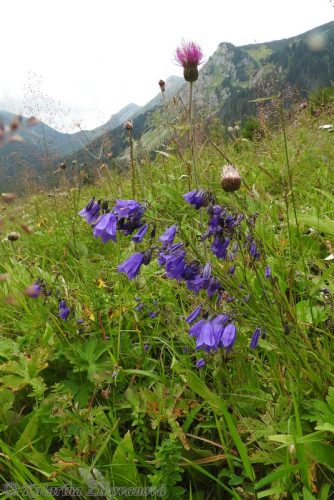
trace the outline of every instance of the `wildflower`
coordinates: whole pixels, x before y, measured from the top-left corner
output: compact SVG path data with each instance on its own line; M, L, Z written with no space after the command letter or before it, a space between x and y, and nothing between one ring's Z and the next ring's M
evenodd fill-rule
M165 91L165 86L166 84L164 80L160 79L158 83L158 84L162 93L163 92Z
M209 203L214 201L214 199L211 193L203 190L193 190L183 195L183 198L190 204L194 205L195 208L198 209L204 206L207 206Z
M149 349L149 345L148 344L144 344L144 346L143 347L145 352L148 352Z
M224 329L224 330L221 337L221 344L226 348L229 350L233 345L235 341L236 337L236 328L234 324L233 323L229 323Z
M214 333L214 329L212 323L209 321L204 321L204 322L197 337L196 344L196 349L206 349L204 350L209 351L212 349L216 347L216 342Z
M197 360L196 363L196 367L200 369L201 368L205 366L206 362L204 358L201 358Z
M178 279L182 278L185 264L184 257L184 255L167 255L166 260L166 273L168 278L171 279Z
M174 225L170 227L159 237L159 239L164 245L164 246L172 244L174 240L178 227L177 225Z
M241 178L237 170L231 165L225 165L222 172L221 177L221 185L224 191L228 192L232 192L237 190L240 188L241 184Z
M101 216L94 227L93 232L94 237L101 237L103 244L110 240L116 241L116 225L117 221L115 215L112 213L108 213Z
M118 267L118 271L123 273L127 273L128 279L134 279L137 275L143 262L144 253L143 255L142 251L131 256L127 259L120 265Z
M67 305L65 301L66 300L61 300L59 304L59 317L64 320L66 320L68 317L70 313L70 310Z
M145 207L139 203L134 200L116 200L116 204L113 211L116 215L118 220L117 225L117 229L121 230L125 235L133 234L133 231L143 226L142 217L145 211Z
M253 240L252 240L250 245L249 250L250 255L255 259L253 260L258 260L260 257L260 253L257 248L256 242Z
M140 311L144 308L144 304L143 303L139 303L135 308L135 311Z
M132 215L139 210L142 206L140 203L134 200L126 200L117 199L116 204L113 210L113 212L117 215L118 219L124 218L128 218L131 214Z
M198 317L202 310L202 305L200 305L186 318L185 322L189 324L191 323Z
M133 234L132 241L134 241L136 243L140 243L143 239L149 227L149 224L146 224L140 228L138 232L134 235Z
M269 266L266 266L265 271L265 278L268 279L271 277L271 270Z
M152 319L156 318L158 316L158 312L154 311L150 311L149 313L149 317Z
M261 335L261 330L258 326L253 333L250 343L250 347L251 349L255 349L258 345L259 340Z
M94 197L89 200L89 201L85 208L80 211L79 215L84 218L87 222L89 224L95 223L97 219L100 212L100 205L97 201L96 203Z
M230 241L229 238L225 238L221 235L216 235L214 240L211 246L211 249L213 253L217 258L222 259L226 259L227 253L227 249Z
M25 293L26 295L34 299L38 298L42 290L41 286L37 283L35 283L31 285L27 287L26 286Z
M132 120L128 120L130 121L126 121L123 125L123 128L129 131L132 131L134 126L133 122Z
M201 49L199 45L193 42L183 42L181 46L176 49L175 58L177 63L183 67L184 73L184 79L189 82L195 82L198 78L198 66L202 63L203 59L203 54Z

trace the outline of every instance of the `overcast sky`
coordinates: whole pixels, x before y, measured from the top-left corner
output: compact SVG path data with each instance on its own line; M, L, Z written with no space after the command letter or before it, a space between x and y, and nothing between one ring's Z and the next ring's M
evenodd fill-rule
M74 123L79 122L86 128L93 128L103 123L114 113L130 102L142 105L151 99L159 90L157 83L160 78L164 79L173 74L182 75L182 70L173 63L175 49L183 39L195 41L200 44L207 58L214 52L219 43L224 41L239 45L285 38L299 34L334 19L334 9L330 0L120 0L9 0L1 2L1 52L0 109L26 114L36 114L43 107L48 110L43 116L44 121L60 130L62 123L67 131L73 130Z

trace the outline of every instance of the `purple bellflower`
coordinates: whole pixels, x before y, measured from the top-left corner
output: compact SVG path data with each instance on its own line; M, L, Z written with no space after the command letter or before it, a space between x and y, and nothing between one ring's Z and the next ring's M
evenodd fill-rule
M95 198L91 198L86 207L79 212L79 215L84 218L87 222L88 224L92 224L95 223L98 217L101 208L99 203L95 202Z
M59 316L62 320L66 320L68 317L70 313L70 310L65 301L66 300L61 300L59 303Z
M202 208L200 207L207 206L212 200L212 194L206 191L202 190L194 190L184 194L183 197L188 203L192 205L197 209Z
M271 270L269 266L266 266L265 271L265 278L268 279L271 277Z
M139 272L142 265L147 265L151 261L152 251L148 250L144 252L139 252L131 256L118 266L118 271L127 275L130 280L135 278Z
M253 333L250 343L250 347L251 349L255 349L258 345L259 340L261 336L261 330L258 326Z
M103 244L110 240L116 241L116 231L117 221L115 215L112 213L107 213L102 215L95 225L93 231L94 237L101 237Z
M177 225L174 225L170 227L159 237L159 239L163 244L163 246L172 245L177 231L178 227Z
M189 316L187 317L185 321L189 324L191 323L198 317L202 310L202 305L199 305L195 310L191 312Z
M143 239L149 227L149 224L145 224L145 225L141 227L137 233L133 235L132 240L133 241L136 243L140 243Z
M235 341L236 337L236 328L234 324L233 323L229 323L225 327L223 332L221 336L221 344L229 351L232 347Z
M25 290L25 294L31 298L35 299L38 298L41 293L42 289L40 285L38 283L34 283L26 288Z
M197 360L196 363L196 367L200 369L201 368L203 368L206 364L206 362L204 358L201 358Z
M127 274L128 278L130 280L135 278L139 272L140 268L143 263L144 255L141 251L131 256L118 266L118 270L119 272Z

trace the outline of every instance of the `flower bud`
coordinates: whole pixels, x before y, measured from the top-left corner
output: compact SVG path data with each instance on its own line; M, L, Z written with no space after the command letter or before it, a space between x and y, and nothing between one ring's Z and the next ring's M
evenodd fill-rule
M241 185L241 178L237 170L231 165L225 165L222 172L221 177L221 185L223 190L227 192L231 192L235 191L239 189Z
M184 79L188 82L194 82L198 79L199 73L197 66L188 66L183 69Z
M163 92L165 91L165 86L166 84L164 80L160 79L158 83L162 93Z
M20 237L19 233L15 232L12 232L8 234L7 239L12 242L17 241Z
M125 122L123 126L123 128L124 128L129 131L132 130L133 130L134 125L132 120L128 120L130 121Z

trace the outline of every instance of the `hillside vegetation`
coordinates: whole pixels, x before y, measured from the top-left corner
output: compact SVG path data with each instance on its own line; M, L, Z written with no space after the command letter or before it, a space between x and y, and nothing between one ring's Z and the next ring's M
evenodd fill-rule
M322 125L334 124L332 89L316 94L307 106L294 105L287 115L282 95L255 104L259 109L258 121L245 129L234 128L227 133L215 121L206 133L197 119L193 161L188 138L188 122L180 123L177 138L152 161L147 157L135 162L134 179L129 170L121 174L111 168L101 169L98 183L83 186L81 176L62 177L59 188L48 193L37 192L22 200L3 194L1 203L0 240L0 475L2 482L16 484L2 493L2 498L27 498L27 491L45 487L43 498L57 498L54 487L67 487L67 497L106 498L230 499L255 498L330 499L334 493L334 368L333 263L334 254L333 133ZM231 193L221 189L221 168L229 162L236 167L242 178L241 188ZM100 241L106 230L90 227L96 222L91 209L98 200L109 219L109 242ZM181 195L195 189L194 158L198 174L198 198L205 206L197 208ZM93 217L87 221L78 213L94 198L85 210ZM144 226L149 224L145 237L135 236ZM119 200L136 200L140 205ZM113 223L117 218L117 237Z

